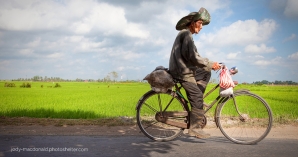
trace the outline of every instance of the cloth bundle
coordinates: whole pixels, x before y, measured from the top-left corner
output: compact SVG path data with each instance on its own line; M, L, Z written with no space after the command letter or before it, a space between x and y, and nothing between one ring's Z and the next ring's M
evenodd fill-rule
M146 76L143 80L147 80L150 85L152 90L158 93L165 93L175 85L175 84L172 77L167 71L169 69L162 67L164 66L157 66L156 69Z
M233 89L235 86L235 85L232 79L229 71L227 67L225 67L221 70L220 75L220 84L219 82L220 88L220 96L225 97L227 97L231 95L232 93L233 95Z

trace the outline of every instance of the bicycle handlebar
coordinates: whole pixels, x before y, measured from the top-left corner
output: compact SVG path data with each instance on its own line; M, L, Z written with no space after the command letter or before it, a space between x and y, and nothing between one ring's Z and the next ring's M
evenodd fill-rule
M234 67L230 68L229 73L230 71L230 75L236 75L234 74L238 73L238 69L235 65ZM224 69L226 67L224 63L222 62L218 64L222 65L221 66L221 69Z

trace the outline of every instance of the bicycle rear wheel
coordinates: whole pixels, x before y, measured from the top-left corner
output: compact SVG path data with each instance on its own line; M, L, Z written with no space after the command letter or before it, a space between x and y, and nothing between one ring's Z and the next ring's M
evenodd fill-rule
M233 97L230 97L219 106L219 111L217 117L217 122L220 129L224 136L230 140L236 143L241 144L255 144L265 138L270 131L272 126L272 113L270 108L266 101L257 95L246 91L238 92L236 91Z
M185 111L186 109L184 106L182 100L177 97L173 97L170 90L166 93L157 93L153 91L148 91L139 101L137 107L137 123L141 131L149 138L156 141L167 141L172 140L179 136L183 131L185 129L166 124L161 122L156 119L156 115L162 113L161 111ZM171 120L185 123L188 117L167 117Z

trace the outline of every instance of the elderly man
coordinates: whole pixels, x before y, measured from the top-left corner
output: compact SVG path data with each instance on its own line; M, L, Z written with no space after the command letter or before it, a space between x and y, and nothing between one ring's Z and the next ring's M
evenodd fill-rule
M210 22L210 15L205 8L200 8L199 12L193 12L179 20L175 28L180 31L177 36L173 45L169 62L169 71L174 78L181 80L181 83L186 92L187 96L192 108L190 114L190 127L187 133L191 136L194 136L198 138L206 138L210 137L210 134L206 133L202 130L202 123L204 119L203 100L203 94L205 90L206 86L209 81L211 74L211 69L217 70L221 67L217 62L213 62L206 58L203 58L200 56L194 43L192 35L200 32L204 25L208 25Z

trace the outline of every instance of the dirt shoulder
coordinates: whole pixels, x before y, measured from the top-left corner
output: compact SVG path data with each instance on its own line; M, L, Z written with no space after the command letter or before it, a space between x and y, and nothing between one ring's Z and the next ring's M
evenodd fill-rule
M8 118L0 117L0 135L45 135L70 136L74 136L78 135L83 136L93 136L91 135L100 136L144 136L136 125L133 119L126 117L122 117L114 119L87 120L75 119L61 119L27 118ZM268 138L298 139L298 123L292 123L285 125L274 125L271 131L267 137ZM215 124L210 123L204 130L209 133L213 136L223 136L219 129L214 126Z

